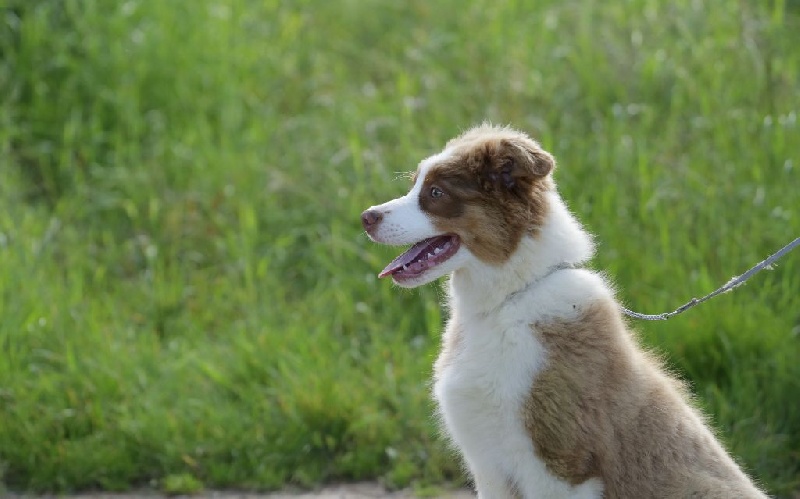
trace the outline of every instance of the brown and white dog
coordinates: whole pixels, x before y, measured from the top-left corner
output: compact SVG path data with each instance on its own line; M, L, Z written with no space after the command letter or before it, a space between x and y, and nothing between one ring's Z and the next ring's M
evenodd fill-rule
M362 222L370 238L381 244L414 245L380 273L403 287L415 287L449 274L449 318L435 370L434 394L447 432L461 452L481 498L742 498L765 497L725 452L690 401L682 385L665 371L658 359L642 349L624 323L612 289L600 274L578 267L593 255L593 242L559 197L551 175L555 165L553 157L522 132L483 124L448 142L443 151L420 162L409 194L363 212Z

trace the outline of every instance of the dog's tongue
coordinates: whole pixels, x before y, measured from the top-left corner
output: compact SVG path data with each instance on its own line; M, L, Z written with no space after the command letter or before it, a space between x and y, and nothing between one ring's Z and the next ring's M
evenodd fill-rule
M378 277L382 278L390 275L404 266L411 263L438 239L443 236L426 239L417 243L396 258L382 270Z

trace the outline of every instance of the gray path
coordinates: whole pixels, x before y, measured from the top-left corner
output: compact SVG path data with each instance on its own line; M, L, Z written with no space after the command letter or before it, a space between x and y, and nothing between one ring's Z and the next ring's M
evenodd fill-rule
M379 498L402 499L412 499L416 497L411 491L401 491L387 492L382 486L375 484L366 483L343 485L329 486L314 492L285 492L266 494L261 494L242 492L205 492L190 496L178 496L194 499L374 499ZM3 495L2 497L10 499L55 499L59 498L70 499L163 499L169 497L153 492L118 494L100 493L72 495L68 496L44 495L35 496L15 494ZM444 491L438 497L449 499L464 499L476 497L471 492L464 490Z

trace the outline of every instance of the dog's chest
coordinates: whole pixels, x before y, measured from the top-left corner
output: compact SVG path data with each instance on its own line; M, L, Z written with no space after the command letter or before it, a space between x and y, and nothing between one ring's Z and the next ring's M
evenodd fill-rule
M497 462L520 457L519 453L529 454L532 448L522 421L522 408L529 396L536 374L542 369L545 359L544 349L531 330L527 320L496 318L492 320L453 317L445 335L445 345L437 366L437 375L434 389L436 398L448 431L469 463L487 458Z

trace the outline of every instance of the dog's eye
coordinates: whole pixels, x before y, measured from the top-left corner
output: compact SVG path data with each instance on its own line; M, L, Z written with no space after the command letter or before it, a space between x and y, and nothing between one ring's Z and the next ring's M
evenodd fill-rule
M438 198L442 197L444 193L439 187L433 186L431 189L430 194L432 198Z

